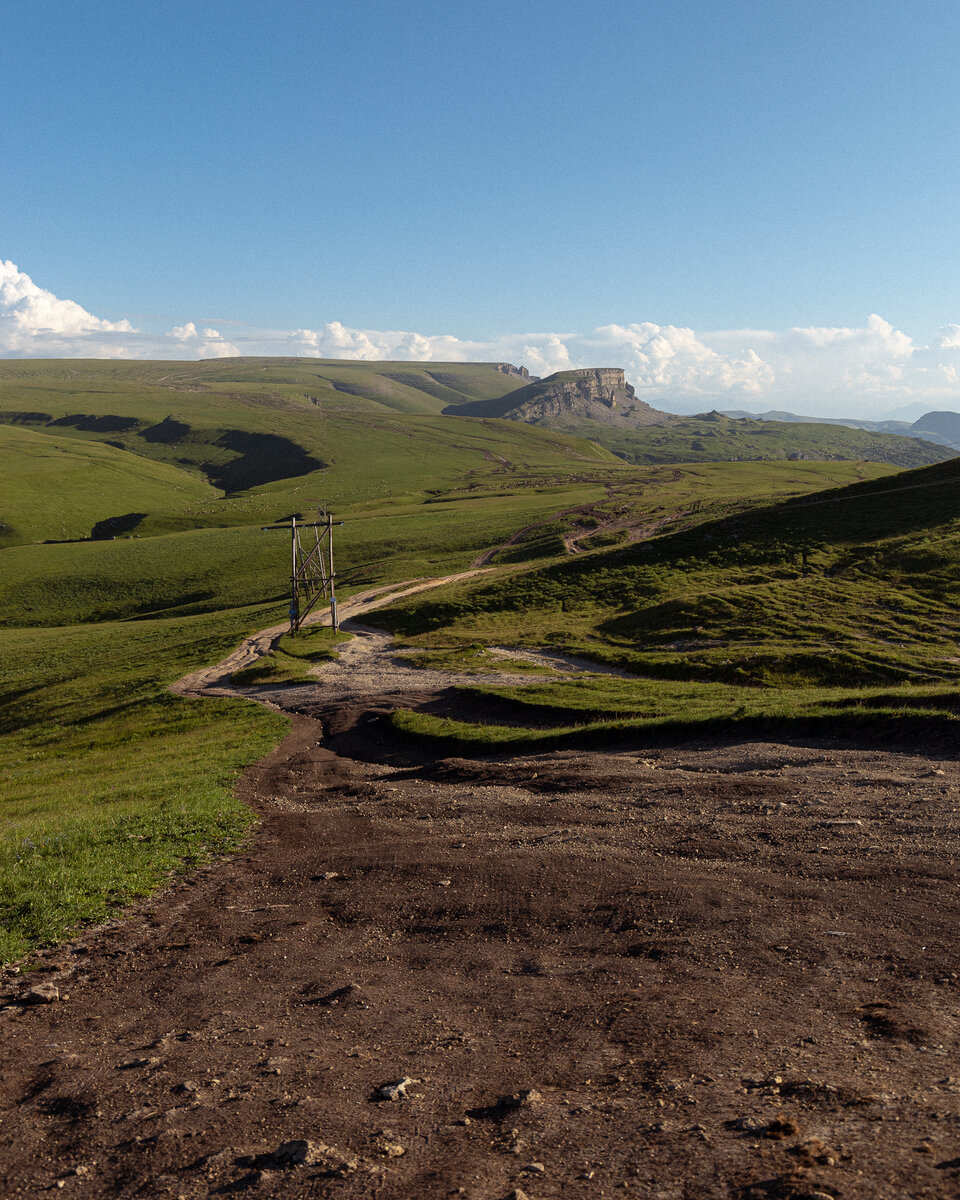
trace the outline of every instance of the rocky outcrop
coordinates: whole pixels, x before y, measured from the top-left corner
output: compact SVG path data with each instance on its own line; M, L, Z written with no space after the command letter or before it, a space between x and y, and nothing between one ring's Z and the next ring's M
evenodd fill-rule
M483 417L496 417L560 429L578 427L588 422L625 428L637 428L648 425L666 424L676 419L669 414L662 413L638 399L622 368L584 368L556 373L498 398L445 409L447 413Z
M531 376L527 368L522 365L518 367L510 363L502 362L492 364L498 371L508 376L520 378L533 382L539 381L539 377Z

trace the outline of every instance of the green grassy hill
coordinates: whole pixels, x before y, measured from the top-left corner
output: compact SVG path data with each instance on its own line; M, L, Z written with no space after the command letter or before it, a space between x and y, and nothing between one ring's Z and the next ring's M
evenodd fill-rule
M762 460L862 460L887 463L904 468L926 465L947 460L957 453L952 448L913 437L859 430L838 424L789 423L748 418L731 418L715 412L691 417L677 418L667 425L652 425L636 430L614 428L594 422L570 422L555 425L566 432L591 439L631 463L641 465L657 463Z
M408 612L407 622L429 615L427 640L448 637L454 648L469 628L486 629L495 639L566 640L634 663L654 677L690 687L698 670L713 687L722 665L692 652L687 667L665 643L669 620L649 647L636 630L618 627L638 596L693 601L722 571L712 560L685 575L662 547L748 515L760 505L890 473L891 467L860 463L774 462L633 468L587 440L515 422L437 415L449 392L479 398L522 383L487 364L348 364L309 360L238 360L207 363L0 362L0 733L0 956L14 956L156 888L170 871L237 843L251 817L231 796L235 774L276 742L285 723L274 714L239 702L177 700L168 685L187 671L216 661L247 633L285 619L288 541L260 526L325 505L344 521L337 552L341 596L363 586L456 571L489 554L498 580L463 598ZM733 564L728 589L733 605L746 573L760 568ZM615 554L583 550L627 540ZM660 536L648 549L628 539Z
M67 438L19 426L0 425L0 546L49 540L64 540L89 537L96 526L126 511L163 520L175 518L189 508L211 502L220 495L214 487L176 467L143 459L103 444L80 444Z
M687 418L660 411L637 398L619 369L562 371L498 397L468 402L453 401L444 411L452 415L505 418L588 438L634 464L769 460L863 460L889 463L903 468L943 461L957 452L948 439L936 435L931 442L905 424L897 431L849 427L841 422L805 423L711 412Z
M510 727L515 720L575 726L677 728L691 733L701 726L798 722L832 731L840 724L918 715L941 731L956 720L960 674L960 460L745 512L620 550L601 551L516 574L509 579L442 597L407 602L379 618L415 645L449 651L494 637L513 643L549 644L637 674L633 680L598 679L531 692L493 691L503 705L505 728L499 731L464 730L416 717L409 728L462 740L525 742L545 736Z

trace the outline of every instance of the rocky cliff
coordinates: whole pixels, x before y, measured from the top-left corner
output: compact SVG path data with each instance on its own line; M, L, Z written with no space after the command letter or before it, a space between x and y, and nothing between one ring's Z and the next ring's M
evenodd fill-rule
M500 372L508 376L520 378L533 382L539 381L539 377L535 376L531 376L528 370L525 366L515 366L514 364L503 362L491 364Z
M676 419L669 414L662 413L636 398L634 389L627 381L621 368L583 368L556 373L498 398L445 409L450 414L503 418L560 429L581 426L587 422L624 428L632 428L669 423Z

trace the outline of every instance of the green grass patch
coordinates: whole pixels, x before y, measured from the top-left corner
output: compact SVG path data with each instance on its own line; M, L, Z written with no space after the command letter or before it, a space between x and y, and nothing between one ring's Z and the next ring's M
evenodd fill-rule
M312 668L321 663L335 660L337 656L335 646L351 639L350 633L335 632L329 627L314 625L305 628L294 634L283 634L272 651L249 666L233 674L232 681L239 686L251 686L273 684L294 684L310 680Z
M621 429L595 422L561 422L557 427L593 440L634 465L752 460L856 460L888 463L904 469L940 462L955 456L953 449L912 437L866 431L840 425L784 422L749 418L731 418L715 412L696 416L675 418L668 423L635 429Z
M499 673L513 673L521 675L551 674L550 668L522 659L507 658L490 652L484 645L477 643L470 645L431 649L420 649L397 655L402 661L419 668L454 671L462 673L480 675Z
M487 703L501 702L504 722L474 723L398 709L390 718L396 732L435 748L440 755L459 752L480 754L533 753L553 749L730 736L828 736L889 737L893 731L904 740L922 735L928 745L939 741L954 744L960 724L960 698L956 691L925 687L899 689L780 689L764 692L753 689L694 686L662 688L645 679L609 688L606 680L589 679L537 689L471 688L463 692L482 695Z
M266 623L262 609L190 619L69 628L0 631L0 698L5 716L0 744L0 958L8 960L60 939L70 930L120 911L131 899L151 893L173 872L238 845L253 816L231 793L240 771L274 746L287 727L286 719L257 706L229 700L185 700L170 695L168 684L190 669L218 659L246 633Z

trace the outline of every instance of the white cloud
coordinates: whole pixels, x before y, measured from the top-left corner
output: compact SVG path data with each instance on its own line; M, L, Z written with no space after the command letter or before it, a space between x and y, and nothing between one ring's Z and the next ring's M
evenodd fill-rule
M916 345L912 338L874 313L861 327L795 327L782 332L747 330L722 331L702 335L705 342L724 354L733 354L754 348L773 371L772 381L763 394L764 407L788 408L813 415L874 415L919 399L929 407L960 405L957 369L960 365L960 326L946 325L927 347Z
M194 322L191 321L182 326L175 326L168 335L178 343L182 352L181 357L201 359L232 357L240 356L241 352L235 345L224 340L216 329L208 328L198 331ZM159 352L156 357L166 358L172 356Z
M103 335L136 333L129 321L112 322L95 317L73 301L60 299L50 292L38 286L12 262L0 259L0 354L6 357L37 354L63 357L76 340L102 347L93 353L113 356L114 352L121 353L119 343Z
M911 337L874 313L859 327L808 326L779 331L749 329L700 332L684 327L646 322L604 325L586 333L533 332L510 334L483 341L414 332L356 329L333 320L313 329L272 330L238 326L229 341L216 329L189 320L162 333L138 331L126 320L112 322L95 316L73 301L61 299L37 285L11 262L0 261L0 357L74 357L200 359L250 355L275 355L366 360L437 361L507 361L526 366L535 376L580 366L622 366L639 396L653 405L677 411L694 411L710 408L789 408L806 414L872 416L917 402L927 408L960 408L960 324L946 324L928 346L916 345Z

